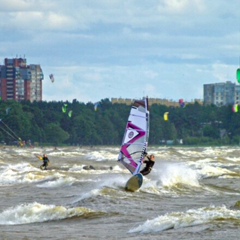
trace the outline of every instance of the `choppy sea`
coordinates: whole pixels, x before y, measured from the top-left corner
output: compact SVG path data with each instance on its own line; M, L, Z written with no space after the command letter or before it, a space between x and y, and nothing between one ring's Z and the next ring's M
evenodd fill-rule
M136 192L126 192L123 187L131 175L117 160L119 147L96 147L36 148L22 148L5 146L0 148L0 187L1 191L0 206L0 239L8 240L49 239L66 239L70 240L85 239L147 239L175 240L179 239L210 240L233 240L240 239L240 147L149 147L147 152L156 154L156 162L154 168L150 174L144 178L144 182L140 190ZM34 155L47 153L50 160L49 170L44 171L39 168L41 161ZM89 165L95 168L90 170Z

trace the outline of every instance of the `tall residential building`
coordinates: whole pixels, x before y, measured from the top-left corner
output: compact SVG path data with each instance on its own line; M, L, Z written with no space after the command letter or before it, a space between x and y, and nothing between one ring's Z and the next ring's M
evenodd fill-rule
M240 104L240 85L236 85L236 84L229 81L223 83L208 84L204 84L204 104L213 104L217 106L231 105L234 104Z
M4 100L16 100L14 101L28 100L32 102L35 101L42 101L42 81L44 77L40 65L34 64L27 65L25 58L15 58L11 59L5 58L4 65L0 65L0 97Z

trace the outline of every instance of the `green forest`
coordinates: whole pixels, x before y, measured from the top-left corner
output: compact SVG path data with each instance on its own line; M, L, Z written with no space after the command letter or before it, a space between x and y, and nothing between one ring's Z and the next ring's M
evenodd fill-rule
M10 145L16 145L20 139L32 145L45 146L49 145L56 146L67 145L65 146L108 145L121 145L124 132L131 106L123 104L112 104L109 99L104 99L99 102L96 110L93 103L81 103L75 99L71 102L47 102L43 101L39 102L33 102L25 101L21 102L9 101L0 101L0 108L1 119L0 126L0 143ZM150 106L150 126L149 145L181 144L186 145L240 145L240 113L232 111L232 106L227 106L217 107L213 105L203 106L196 102L193 104L187 104L184 108L178 107L170 107L155 104ZM164 121L163 116L165 112L169 112L169 121Z

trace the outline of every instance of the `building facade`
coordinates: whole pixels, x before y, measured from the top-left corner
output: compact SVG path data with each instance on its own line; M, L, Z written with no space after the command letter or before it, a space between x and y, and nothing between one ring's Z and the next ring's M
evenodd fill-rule
M204 104L213 104L217 106L231 105L236 104L240 104L240 85L236 85L236 84L229 81L223 83L208 84L204 84Z
M2 100L13 100L17 101L28 100L32 102L35 101L42 101L42 81L44 77L42 70L40 65L33 64L27 65L26 58L15 58L11 59L5 58L4 65L0 65L0 96Z

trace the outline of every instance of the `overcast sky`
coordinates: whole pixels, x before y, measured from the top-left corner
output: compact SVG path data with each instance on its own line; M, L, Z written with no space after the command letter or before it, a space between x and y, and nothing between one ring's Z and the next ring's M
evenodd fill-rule
M106 98L141 98L147 95L151 98L164 98L178 101L180 97L188 101L198 98L203 99L203 84L230 81L236 83L236 70L240 65L240 0L0 0L0 64L4 64L4 58L26 57L28 64L40 64L44 73L43 88L43 101L71 101L75 99L81 102L96 102ZM49 78L50 73L54 74L55 80L53 84Z

